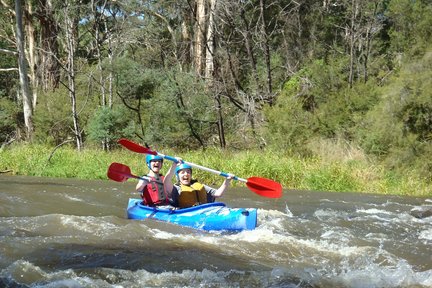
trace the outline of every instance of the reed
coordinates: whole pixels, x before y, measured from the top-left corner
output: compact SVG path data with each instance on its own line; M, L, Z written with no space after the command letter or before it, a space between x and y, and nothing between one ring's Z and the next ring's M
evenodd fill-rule
M414 172L401 175L386 170L380 165L372 164L366 160L360 158L345 160L320 157L301 158L276 151L231 151L215 149L208 149L204 151L188 151L176 152L170 149L165 149L160 151L167 155L182 157L186 161L229 173L245 178L256 176L272 179L281 183L285 189L309 190L343 192L359 192L400 195L425 196L432 196L432 188L427 179L421 179ZM0 150L0 172L6 172L16 175L92 179L107 179L106 175L107 169L112 162L119 162L129 166L133 174L140 175L147 173L147 168L145 164L145 155L133 153L125 149L120 149L107 152L97 149L86 149L80 152L68 146L63 146L53 152L54 148L41 145L33 144L31 145L14 145ZM194 169L194 177L207 184L217 186L223 181L220 176ZM167 160L162 171L165 173L171 163ZM233 186L242 186L240 182L233 181Z

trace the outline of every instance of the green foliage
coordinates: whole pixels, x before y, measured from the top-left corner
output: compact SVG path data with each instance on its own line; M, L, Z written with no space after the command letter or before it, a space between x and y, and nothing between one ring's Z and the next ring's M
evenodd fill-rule
M417 54L422 55L432 39L432 6L430 1L422 0L410 1L412 0L394 0L389 2L389 3L386 15L391 19L392 25L390 29L391 45L394 52L404 52L409 55L413 55Z
M47 143L53 145L57 145L66 140L74 137L73 128L72 110L70 98L67 90L63 88L56 89L57 90L39 94L38 101L38 105L34 113L35 134L34 137L35 141L41 143ZM80 126L84 127L87 122L93 115L94 110L97 105L98 98L93 96L93 94L83 94L89 89L83 89L86 85L85 80L88 78L80 78L78 77L76 85L78 91L76 96L77 100L77 107Z
M22 116L21 110L15 103L6 98L0 98L0 144L12 138L14 133L17 128L17 123L23 122L23 120L20 120L19 117Z
M73 127L71 113L70 102L66 91L57 90L55 93L48 93L39 95L39 99L38 107L34 112L35 135L34 136L36 142L57 145L61 143L65 140L73 136L70 128Z
M99 107L95 112L94 117L91 118L88 124L88 136L89 140L93 141L98 142L106 141L106 143L111 145L117 142L118 139L123 138L131 138L134 134L135 128L131 119L127 115L129 114L126 108L111 109L107 107Z
M115 81L117 90L121 97L131 99L147 99L151 98L156 84L154 81L153 75L145 73L145 69L137 62L127 57L121 57L114 62L111 68L115 74Z
M335 91L341 91L340 87L343 82L336 69L320 60L318 60L301 70L288 81L284 85L283 89L277 100L276 105L266 108L265 113L268 122L266 128L268 131L267 137L272 139L272 144L283 149L291 148L302 153L307 153L305 145L310 137L317 133L330 136L337 134L340 125L345 123L347 116L350 112L347 107L346 97L341 97Z
M390 169L406 170L416 167L418 172L425 177L432 178L432 170L430 165L424 165L424 159L429 159L432 145L432 99L431 95L432 87L431 81L432 77L432 53L427 53L422 59L403 66L400 74L392 78L386 87L382 87L382 100L366 116L365 120L358 131L358 141L367 152L381 156Z
M272 146L282 150L295 150L304 153L308 153L302 149L305 149L304 145L313 133L313 129L310 128L313 124L313 117L312 113L303 110L302 105L303 103L297 98L286 95L281 95L276 105L272 107L266 107L265 112L267 121L264 133L269 140L269 144Z
M147 102L149 109L145 111L148 116L149 121L146 127L146 141L159 145L178 147L187 147L191 148L201 146L199 141L202 141L205 146L215 134L216 130L215 114L213 109L214 103L210 95L206 92L205 83L196 78L194 74L188 73L179 73L175 71L168 71L162 79L162 77L154 98Z
M352 140L353 136L357 129L357 125L363 121L368 111L373 108L375 104L379 102L379 96L376 90L376 84L372 81L365 83L357 83L351 88L346 87L328 95L328 101L320 106L317 110L315 114L319 123L318 130L321 135L328 137L341 136L345 139Z

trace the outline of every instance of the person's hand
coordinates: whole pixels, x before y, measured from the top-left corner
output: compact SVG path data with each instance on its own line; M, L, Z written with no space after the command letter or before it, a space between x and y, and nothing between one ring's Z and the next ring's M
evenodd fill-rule
M227 175L226 179L229 183L233 178L234 180L235 175L229 173L227 174L228 176Z
M172 162L172 167L176 167L178 165L182 164L183 162L182 158L178 157L173 157L177 160Z

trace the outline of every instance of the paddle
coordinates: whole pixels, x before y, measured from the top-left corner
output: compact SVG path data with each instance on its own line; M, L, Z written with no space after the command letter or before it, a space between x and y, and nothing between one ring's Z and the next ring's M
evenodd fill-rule
M118 182L123 182L130 178L140 179L145 180L150 180L150 178L145 176L141 177L131 174L131 171L129 167L123 164L114 162L109 167L107 173L108 178Z
M233 176L233 179L246 183L246 185L250 190L259 195L264 197L273 198L277 198L281 197L282 193L282 188L281 184L272 180L264 178L258 177L252 177L245 179L235 176ZM175 162L179 162L176 158L157 152L133 142L127 139L121 139L117 142L126 148L134 152L145 154L158 155L166 159ZM190 162L182 161L185 163L193 167L212 173L225 177L231 176L227 173L202 166Z

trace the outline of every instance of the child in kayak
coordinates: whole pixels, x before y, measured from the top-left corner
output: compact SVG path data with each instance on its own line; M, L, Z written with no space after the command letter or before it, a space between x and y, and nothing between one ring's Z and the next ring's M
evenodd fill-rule
M146 157L146 163L149 169L149 172L146 176L150 178L150 182L144 179L140 180L136 186L136 190L141 193L141 196L145 205L151 206L155 206L170 205L170 198L164 187L163 180L164 182L164 176L160 172L162 168L163 164L163 159L161 156L148 154Z
M179 159L178 165L175 161L166 174L164 181L164 187L172 199L174 206L181 208L185 208L207 203L215 202L215 198L221 197L228 187L229 187L232 176L227 177L219 188L215 189L209 186L202 184L197 181L192 179L192 167ZM172 178L175 173L178 182L175 184L172 183Z

